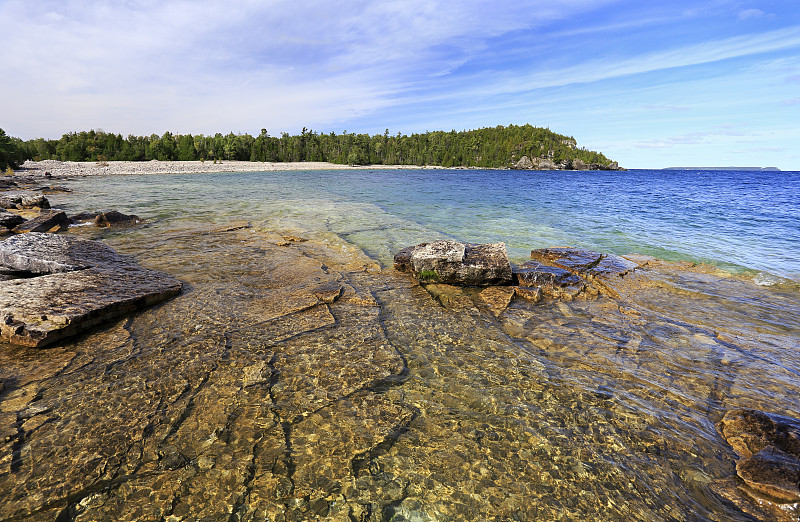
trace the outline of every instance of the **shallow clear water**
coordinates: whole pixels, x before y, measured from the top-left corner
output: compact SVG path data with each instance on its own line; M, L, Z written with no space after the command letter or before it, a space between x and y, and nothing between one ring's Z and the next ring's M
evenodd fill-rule
M798 211L794 205L799 175L735 173L636 172L386 171L382 170L112 177L68 181L75 193L52 196L53 205L73 211L113 209L145 217L146 225L121 230L73 229L70 233L99 238L148 267L168 272L186 283L182 296L44 350L0 345L0 469L0 520L279 520L753 520L736 502L735 456L714 426L729 408L755 408L800 418L800 295L797 284L754 284L777 276L797 281ZM692 266L656 263L627 276L619 296L531 303L517 298L499 315L484 307L477 289L438 297L390 268L392 254L401 247L442 236L471 241L506 241L513 258L521 262L532 248L567 244L624 254L633 251L770 273L740 277ZM341 297L331 303L314 297L320 283L341 287ZM211 225L249 219L253 228L219 232ZM286 234L310 239L285 245ZM770 187L766 177L786 175Z
M101 210L109 206L109 197L124 211L134 212L145 218L223 220L230 214L271 224L314 229L322 227L359 246L385 266L390 264L393 252L405 246L438 237L452 237L462 241L481 242L505 241L514 261L526 260L531 249L557 245L581 246L617 254L642 253L668 260L703 262L731 269L762 272L764 281L772 280L769 275L800 282L800 258L796 255L800 239L800 172L662 171L638 170L622 172L439 170L356 170L344 171L312 171L128 177L77 180L78 193L91 192L92 196L64 198L64 203L75 201Z

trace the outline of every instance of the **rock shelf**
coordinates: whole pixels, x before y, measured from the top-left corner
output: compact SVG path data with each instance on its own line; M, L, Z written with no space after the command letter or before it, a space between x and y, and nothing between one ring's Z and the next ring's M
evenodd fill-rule
M796 375L797 321L776 322L800 316L796 298L700 268L626 255L635 268L603 254L562 250L527 265L532 286L494 285L473 287L429 282L379 267L360 250L323 230L271 230L242 221L225 224L179 223L107 236L114 249L99 250L59 234L50 241L70 242L67 256L37 253L6 259L7 271L30 280L92 272L95 257L114 267L133 253L142 264L179 277L187 286L178 298L39 349L3 344L0 356L0 518L12 520L460 520L701 520L777 519L740 490L743 480L757 478L757 466L736 466L732 449L714 426L724 414L757 402L762 410L790 414L800 389ZM559 285L574 276L586 287L573 299L550 294L580 285ZM729 479L733 482L729 497L713 488ZM36 236L20 235L13 240L34 242Z
M121 258L110 248L98 242L51 234L32 232L12 237L0 242L0 270L16 279L0 281L0 337L7 342L34 347L40 347L155 303L179 293L182 285L179 281L162 273L142 268Z

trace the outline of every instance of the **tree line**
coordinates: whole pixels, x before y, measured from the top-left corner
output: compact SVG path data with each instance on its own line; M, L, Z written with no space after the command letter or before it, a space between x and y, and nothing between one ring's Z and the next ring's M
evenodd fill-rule
M547 159L557 164L567 164L578 159L587 164L607 165L612 162L601 153L577 147L574 138L529 125L511 125L462 131L437 131L406 135L398 133L392 136L387 129L383 134L319 133L304 128L298 136L285 133L272 137L265 128L255 137L248 134L218 133L213 136L165 133L161 135L141 136L115 134L97 130L67 133L57 140L40 138L26 141L12 139L18 161L51 159L65 161L145 161L150 160L215 161L230 160L276 162L321 161L342 164L362 165L373 164L428 165L494 168L511 166L523 156Z

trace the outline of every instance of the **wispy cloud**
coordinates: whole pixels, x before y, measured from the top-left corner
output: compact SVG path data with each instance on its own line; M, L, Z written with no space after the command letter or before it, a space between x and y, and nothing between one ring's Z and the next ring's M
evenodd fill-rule
M758 9L753 8L741 10L738 14L738 18L741 22L741 20L746 20L754 18L759 18L765 16L765 13Z
M644 106L644 108L650 110L654 110L674 112L685 112L690 110L690 108L686 106L662 105L657 105L649 104Z

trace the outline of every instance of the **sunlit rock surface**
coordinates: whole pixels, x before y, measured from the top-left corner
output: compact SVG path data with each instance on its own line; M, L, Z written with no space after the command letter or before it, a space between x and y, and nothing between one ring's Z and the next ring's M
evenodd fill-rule
M484 244L474 244L445 240L441 240L405 248L395 255L394 265L397 270L410 272L421 281L426 282L460 285L475 286L502 285L510 283L512 278L511 268L504 243Z
M27 234L15 236L0 242L0 270L17 278L0 282L0 337L7 342L29 346L43 346L155 303L180 292L182 286L179 281L163 273L145 269L121 258L112 249L101 243L64 236L31 232Z
M538 302L487 289L419 283L390 269L382 270L359 250L330 233L196 224L164 229L134 229L106 240L122 257L133 254L142 266L171 274L187 284L177 298L43 350L0 345L0 519L29 520L571 520L749 520L748 501L735 487L720 494L719 486L736 477L735 453L714 427L728 409L753 408L795 416L800 385L798 293L795 288L767 288L701 268L637 259L637 269L612 280L619 296L582 294L570 302L543 295Z
M739 409L726 412L718 426L720 432L739 457L736 467L737 473L744 483L738 487L743 494L753 498L758 506L780 520L796 520L800 515L800 420L780 415L771 414L756 410Z
M65 212L54 210L40 212L40 214L20 224L13 229L15 233L55 232L67 229L70 222Z

